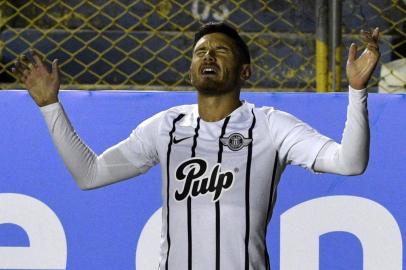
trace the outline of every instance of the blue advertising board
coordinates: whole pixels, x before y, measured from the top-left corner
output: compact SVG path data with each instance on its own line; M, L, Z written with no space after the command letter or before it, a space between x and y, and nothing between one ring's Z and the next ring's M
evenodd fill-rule
M0 269L134 269L143 270L156 269L157 261L152 259L159 244L153 241L160 233L157 229L159 213L150 219L161 207L161 180L159 166L155 167L147 173L136 178L91 191L81 191L67 171L52 142L41 113L25 91L0 91ZM403 269L403 232L406 228L406 142L406 122L403 118L406 113L406 95L369 94L369 113L371 132L371 146L369 166L364 175L349 177L326 174L314 174L296 166L288 166L278 187L278 199L268 230L267 239L272 269L292 270L323 269ZM195 103L196 97L193 92L109 92L61 91L60 98L71 121L83 140L97 153L126 138L141 121L160 111L176 105ZM326 135L340 142L346 116L347 94L255 93L242 93L242 98L259 106L272 106L293 114Z

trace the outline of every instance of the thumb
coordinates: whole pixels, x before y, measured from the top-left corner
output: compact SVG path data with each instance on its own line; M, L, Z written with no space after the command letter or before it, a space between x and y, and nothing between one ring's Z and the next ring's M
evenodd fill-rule
M352 43L349 50L348 58L348 62L354 62L356 59L357 49L357 45L354 43Z
M52 63L52 71L51 73L54 78L58 80L59 80L59 72L58 59L54 59Z

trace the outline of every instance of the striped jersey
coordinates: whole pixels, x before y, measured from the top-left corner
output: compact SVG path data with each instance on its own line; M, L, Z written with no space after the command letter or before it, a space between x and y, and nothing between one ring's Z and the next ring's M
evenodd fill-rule
M162 166L162 191L163 201L161 243L161 257L159 261L159 270L239 270L264 270L270 268L265 238L268 224L276 197L276 186L284 169L287 164L296 164L311 170L318 153L329 139L289 114L270 107L257 108L252 104L245 102L224 119L216 122L206 122L199 117L197 105L185 105L171 108L154 116L140 124L126 141L123 153L136 166L144 171L159 162Z

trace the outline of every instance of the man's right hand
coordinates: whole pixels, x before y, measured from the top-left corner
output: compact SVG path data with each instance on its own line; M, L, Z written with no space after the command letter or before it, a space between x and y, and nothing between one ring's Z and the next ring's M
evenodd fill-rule
M34 50L30 50L33 60L32 62L27 56L23 55L17 58L15 62L15 67L12 68L12 71L21 82L24 83L30 95L37 105L41 107L58 102L58 94L60 85L58 61L56 58L52 64L52 71L50 72L39 56Z

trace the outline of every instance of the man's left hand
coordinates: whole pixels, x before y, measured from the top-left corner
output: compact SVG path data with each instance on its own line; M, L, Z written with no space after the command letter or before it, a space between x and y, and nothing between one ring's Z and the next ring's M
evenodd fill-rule
M352 88L360 90L366 88L369 80L375 68L380 57L379 46L378 47L379 35L379 28L377 27L371 32L361 30L361 36L363 40L366 45L366 47L362 54L358 58L356 57L357 51L357 45L352 42L349 52L346 70L349 83Z

